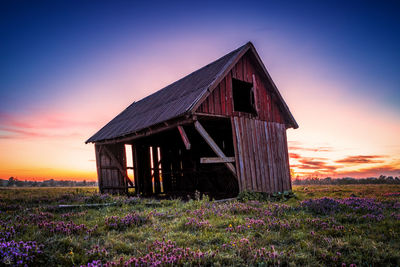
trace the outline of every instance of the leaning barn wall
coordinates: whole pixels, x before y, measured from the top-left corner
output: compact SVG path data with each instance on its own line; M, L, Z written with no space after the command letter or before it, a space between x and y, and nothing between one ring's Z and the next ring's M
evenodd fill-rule
M273 122L267 122L259 120L242 117L233 117L232 122L234 141L237 148L236 159L237 165L236 167L239 185L241 191L246 191L269 192L269 193L280 192L291 189L291 185L286 136L286 129L284 124Z

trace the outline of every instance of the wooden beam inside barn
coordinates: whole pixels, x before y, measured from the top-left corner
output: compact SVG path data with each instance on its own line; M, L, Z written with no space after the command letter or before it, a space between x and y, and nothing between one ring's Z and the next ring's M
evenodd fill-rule
M200 158L200 163L206 164L211 163L222 163L235 162L235 157L224 157L226 158L218 157L202 157L204 158Z
M98 144L108 144L125 143L133 141L144 137L153 135L157 133L163 132L177 127L183 125L191 124L196 119L196 115L191 117L183 118L176 118L166 123L161 123L157 125L140 130L140 131L129 134L129 136L116 138L117 139L112 139L101 141L95 142Z
M199 121L195 121L195 123L194 124L196 129L199 133L209 145L214 152L221 158L226 158L225 154L223 152L218 146L215 142L211 137L200 123ZM235 177L237 178L236 170L232 163L226 162L225 163L225 164Z
M178 128L180 135L185 146L186 150L190 150L191 146L191 144L183 127L183 126L180 125L176 128Z

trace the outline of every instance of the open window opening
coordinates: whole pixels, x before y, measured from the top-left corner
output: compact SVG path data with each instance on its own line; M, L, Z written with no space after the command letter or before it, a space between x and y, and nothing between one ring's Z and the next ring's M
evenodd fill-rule
M248 113L257 114L255 104L255 99L253 89L253 85L254 84L235 79L232 79L233 100L234 104L234 111L244 112Z

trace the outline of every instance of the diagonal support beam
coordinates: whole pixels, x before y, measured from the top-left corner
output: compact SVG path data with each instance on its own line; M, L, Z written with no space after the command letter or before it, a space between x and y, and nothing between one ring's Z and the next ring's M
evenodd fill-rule
M180 126L177 126L178 129L181 136L183 142L186 148L186 150L190 150L191 146L191 144L183 127L183 126L178 125Z
M132 187L134 187L134 185L133 183L127 175L126 172L120 163L112 152L105 146L103 146L104 151L105 151L116 166L119 170L123 176Z
M204 139L215 153L221 158L227 158L223 152L218 146L215 142L203 127L198 121L195 121L194 125L196 129L199 133ZM226 162L225 163L225 164L235 177L237 178L236 170L232 163Z

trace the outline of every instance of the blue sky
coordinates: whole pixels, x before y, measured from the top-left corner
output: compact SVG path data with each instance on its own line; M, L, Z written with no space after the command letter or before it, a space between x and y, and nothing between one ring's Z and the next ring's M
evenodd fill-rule
M43 118L43 114L61 113L71 121L78 116L87 118L87 123L96 122L85 130L73 129L83 141L100 126L105 123L131 102L147 95L249 41L253 42L303 130L303 136L308 136L326 125L311 125L312 117L306 108L325 106L338 109L338 114L353 106L356 113L364 114L364 119L368 121L371 116L390 118L387 129L396 129L400 120L400 18L400 5L398 1L229 1L222 2L186 1L135 2L129 1L2 1L0 5L0 33L2 37L0 44L0 133L7 135L12 127L21 127L30 115ZM112 97L115 101L109 107L109 113L99 112L100 102L107 103ZM371 151L397 158L397 150L383 151L370 147ZM306 143L306 137L292 136L289 141ZM382 138L391 140L392 136L375 133ZM334 137L327 137L327 143L333 143ZM366 147L367 141L354 147ZM345 148L352 140L338 146ZM347 152L365 154L364 150ZM338 124L337 129L342 130L346 126ZM19 123L10 124L10 117ZM347 129L354 123L347 121ZM366 129L363 125L356 129ZM384 143L380 147L392 145Z

